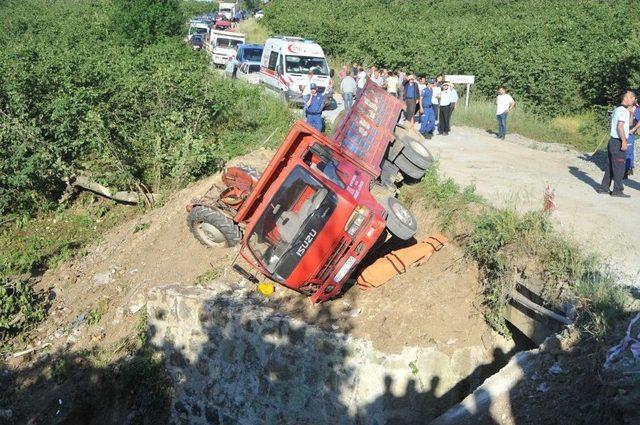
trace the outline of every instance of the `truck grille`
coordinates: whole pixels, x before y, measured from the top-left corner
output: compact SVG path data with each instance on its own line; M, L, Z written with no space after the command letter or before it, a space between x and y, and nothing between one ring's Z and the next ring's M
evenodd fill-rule
M336 263L344 254L348 250L349 246L349 239L343 238L337 243L336 248L331 255L327 260L322 268L315 278L319 281L324 282L328 278L330 274L333 270Z

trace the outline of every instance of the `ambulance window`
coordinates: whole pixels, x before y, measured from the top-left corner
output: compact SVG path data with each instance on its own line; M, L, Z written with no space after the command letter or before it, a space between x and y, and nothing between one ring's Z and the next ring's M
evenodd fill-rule
M278 58L278 52L272 51L270 54L269 58L268 69L273 70L275 70Z

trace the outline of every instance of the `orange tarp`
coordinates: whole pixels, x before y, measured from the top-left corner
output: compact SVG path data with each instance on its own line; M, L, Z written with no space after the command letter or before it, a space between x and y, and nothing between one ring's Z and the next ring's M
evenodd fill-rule
M433 253L439 251L448 240L443 236L438 234L430 237L424 241L411 246L393 251L379 259L362 271L360 275L357 279L357 283L360 288L365 290L381 286L396 275L404 273L412 265L421 265L429 259Z

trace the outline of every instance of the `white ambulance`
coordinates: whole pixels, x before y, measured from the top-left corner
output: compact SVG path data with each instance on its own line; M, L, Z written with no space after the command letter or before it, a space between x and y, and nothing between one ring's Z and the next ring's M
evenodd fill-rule
M315 42L296 37L275 36L266 41L261 59L260 78L262 84L278 93L285 102L302 106L304 102L302 93L309 80L307 75L311 69L314 73L311 82L316 84L319 92L323 94L325 101L325 105L329 105L333 98L333 71L328 64L322 48Z

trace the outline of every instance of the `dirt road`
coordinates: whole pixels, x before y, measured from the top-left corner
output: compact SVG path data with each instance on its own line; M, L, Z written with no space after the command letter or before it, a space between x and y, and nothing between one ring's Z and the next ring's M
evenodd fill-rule
M560 229L583 245L585 249L602 255L620 275L622 281L636 286L640 285L640 262L638 258L640 251L640 182L631 180L625 181L627 193L631 195L631 199L621 199L599 194L595 190L603 175L604 159L602 152L593 159L590 154L582 154L562 146L537 143L517 135L508 135L505 141L500 141L484 130L461 127L454 129L449 136L435 136L428 144L431 151L439 160L439 168L442 174L451 178L461 185L475 185L477 192L498 207L511 207L523 211L543 208L543 194L547 181L555 190L555 199L557 206L557 221Z

